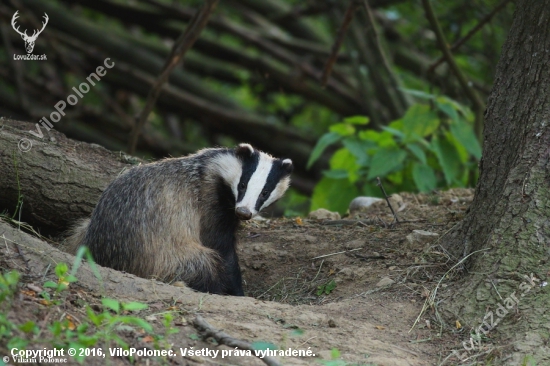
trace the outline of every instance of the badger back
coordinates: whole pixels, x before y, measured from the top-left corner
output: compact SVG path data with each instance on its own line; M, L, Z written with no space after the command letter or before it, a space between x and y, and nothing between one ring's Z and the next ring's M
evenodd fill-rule
M226 184L231 190L235 204L235 212L238 218L247 220L258 214L262 210L282 197L290 185L290 175L293 169L293 165L291 159L278 159L258 150L247 144L241 144L226 154L217 155L214 160L213 168L216 174L222 177Z

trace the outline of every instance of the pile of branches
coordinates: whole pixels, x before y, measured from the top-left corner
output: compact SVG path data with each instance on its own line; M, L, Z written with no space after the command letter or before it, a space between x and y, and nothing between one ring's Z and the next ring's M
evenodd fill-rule
M164 85L155 106L156 123L145 124L137 143L137 151L141 156L159 157L189 153L205 145L215 145L233 141L246 141L274 154L292 158L297 168L294 186L308 194L328 161L322 158L310 171L304 170L308 157L320 134L290 122L307 105L327 109L336 116L367 115L371 122L369 127L378 129L401 116L414 101L403 88L404 78L413 78L433 89L476 107L476 103L462 83L465 79L484 101L492 75L479 79L467 74L462 81L453 70L450 58L438 60L442 53L436 41L437 24L424 17L413 34L400 34L399 21L388 16L390 10L406 2L402 0L362 0L340 1L222 0L209 16L208 24L181 64L172 71L168 83ZM9 62L0 64L0 115L36 122L53 111L56 103L63 99L108 57L115 64L94 88L92 100L67 108L65 117L54 127L72 138L100 144L114 150L128 150L129 136L146 98L162 69L176 39L185 32L202 3L153 0L120 1L116 0L10 0L0 4L1 35L4 47L0 52ZM22 30L43 29L44 13L50 18L47 27L37 39L34 54L47 54L47 61L25 62L12 59L14 54L24 54L23 41L10 25L17 10ZM506 23L511 10L504 1L494 6L464 12L465 19L447 19L443 25L443 32L449 34L450 24L471 24L471 14L483 13L470 37L490 22L496 13L505 8L502 22ZM280 93L299 97L301 102L296 108L273 112L261 106ZM252 90L257 90L257 106L245 105L230 93L247 82ZM464 9L468 1L449 1L447 14L453 14L452 8ZM461 46L466 53L468 37L454 39L453 52ZM489 47L484 61L497 63L498 51ZM305 121L312 126L317 121Z

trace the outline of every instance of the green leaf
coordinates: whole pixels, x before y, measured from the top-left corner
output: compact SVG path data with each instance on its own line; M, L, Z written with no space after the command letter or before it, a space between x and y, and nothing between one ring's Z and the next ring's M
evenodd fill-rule
M398 88L402 91L413 96L425 99L431 99L435 98L435 95L430 94L419 90L415 90L403 88Z
M291 336L300 336L304 334L305 332L304 330L300 328L297 328L295 329L291 332Z
M58 284L56 282L50 281L46 281L43 286L43 287L48 288L57 288Z
M329 170L323 171L323 176L334 179L346 179L350 176L349 175L347 170L340 169L336 169L338 170Z
M459 156L457 151L454 145L445 138L441 139L436 136L432 141L432 149L437 157L440 164L443 170L447 184L452 185L456 180L460 173L461 169L461 165Z
M354 138L347 138L343 140L344 147L349 150L349 151L356 159L357 165L362 166L367 166L369 162L369 156L367 153L368 149L375 146L373 143L364 141Z
M424 164L420 164L415 162L413 165L412 175L417 188L421 192L427 192L432 190L436 188L437 180L435 174L433 170L430 166Z
M331 280L328 284L327 283L324 290L326 294L329 294L336 288L336 284L335 280Z
M430 109L430 106L426 105L415 104L409 108L403 118L403 132L409 141L417 140L418 138L425 137L436 131L439 125L440 121L435 112Z
M436 100L436 105L439 109L450 117L452 121L456 121L455 122L459 120L459 116L457 110L456 110L454 105L450 103L449 102L447 98L438 97Z
M197 334L193 333L194 334L190 334L189 337L190 339L195 340L200 340L200 338Z
M30 342L25 339L18 337L11 337L7 343L7 349L12 349L16 348L21 350L26 348Z
M340 123L330 126L329 130L332 132L344 137L353 135L355 132L355 127L349 124L343 123Z
M27 321L27 322L19 326L19 329L24 332L26 333L30 333L36 330L37 332L38 328L36 326L35 322L31 321Z
M471 125L465 121L459 121L452 123L450 127L450 131L454 138L472 155L478 160L480 159L482 154L481 147L479 143Z
M338 348L333 348L331 351L331 358L336 359L341 357L341 353Z
M395 147L380 148L377 153L372 158L368 176L367 177L368 180L372 179L378 176L384 176L400 167L402 163L406 157L407 153L403 150Z
M64 281L69 282L71 283L76 282L78 281L77 277L76 277L72 275L68 275L64 277Z
M149 305L138 302L130 302L128 303L123 303L122 306L123 310L134 311L146 309L147 309Z
M316 145L313 150L308 161L306 168L309 169L321 155L327 147L335 143L341 139L341 136L335 133L331 132L325 134L318 140Z
M379 141L381 137L381 133L373 130L363 130L358 133L358 137L362 140L368 141L377 142Z
M123 317L119 317L118 320L126 324L130 324L135 325L144 329L145 331L150 332L154 329L153 328L148 322L143 319L137 317L131 316L125 316Z
M94 325L99 326L101 325L101 321L102 322L104 317L100 315L95 314L95 313L90 307L86 305L86 309L87 317L91 320Z
M362 125L366 125L370 122L369 117L365 116L361 116L357 115L357 116L346 117L343 121L343 122L349 124Z
M312 197L311 210L315 210L319 208L324 208L333 211L337 211L342 214L346 212L352 199L358 196L359 192L356 186L352 184L346 179L335 179L324 177L320 181L315 187Z
M412 144L407 144L406 147L420 160L423 164L427 164L427 160L426 155L423 149L419 145L415 143L410 143Z
M263 341L256 341L251 344L253 350L265 351L266 350L277 350L278 348L277 346L272 343Z
M70 342L69 344L69 348L76 350L76 352L74 356L72 356L77 362L82 363L83 363L86 357L84 355L86 354L80 350L85 350L86 346L79 343L74 342Z
M102 304L106 307L116 312L117 313L119 313L120 309L120 303L116 300L108 298L103 298L102 300Z
M345 170L348 174L349 179L352 184L357 181L359 177L358 174L359 166L356 161L355 157L351 154L349 150L345 148L341 148L334 153L330 160L330 164L331 170Z
M55 268L55 272L58 278L63 277L68 271L68 265L65 263L58 263Z
M388 132L392 134L392 135L401 139L403 139L406 137L404 133L396 129L388 127L382 127L383 130Z

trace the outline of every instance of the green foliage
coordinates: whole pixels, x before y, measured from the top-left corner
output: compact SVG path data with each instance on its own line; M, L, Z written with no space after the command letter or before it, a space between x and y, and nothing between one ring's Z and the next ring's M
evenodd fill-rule
M251 343L252 349L261 351L272 350L278 350L279 348L275 345L273 343L262 341L256 341L256 342Z
M317 291L316 292L317 296L320 296L324 294L327 295L331 293L336 287L336 283L335 280L331 280L325 284L317 287Z
M410 94L427 102L412 105L401 118L392 122L380 131L363 129L369 122L368 118L358 116L346 118L342 122L332 125L327 133L322 136L313 150L308 163L309 168L329 146L337 144L341 147L334 152L330 161L330 170L324 172L324 177L316 186L313 194L311 209L324 208L344 213L351 199L361 194L379 195L374 180L378 177L382 178L387 192L410 191L426 192L438 188L473 186L477 177L477 163L481 155L481 147L474 133L472 124L474 117L470 110L445 96L436 96L422 92L405 90Z
M138 302L121 302L114 299L102 298L103 311L94 311L90 305L85 305L86 316L80 318L78 325L74 324L72 317L68 316L58 320L53 317L45 325L40 325L31 319L20 324L8 319L8 313L13 306L13 300L17 291L20 275L16 270L0 274L0 343L6 344L8 349L15 348L24 349L30 345L39 345L49 348L63 349L72 348L76 349L76 354L73 358L82 364L89 355L85 350L98 346L108 347L114 344L126 349L130 346L119 336L118 331L135 328L140 329L153 336L155 347L160 348L169 347L166 337L179 331L172 326L173 316L171 312L163 314L163 324L165 329L163 334L155 334L151 325L145 320L130 313L147 309L148 305ZM55 271L58 281L46 281L42 287L51 291L44 290L40 295L43 299L41 303L47 306L58 306L64 303L64 296L70 284L77 281L74 274L86 250L81 250L77 255L72 273L65 263L56 264Z

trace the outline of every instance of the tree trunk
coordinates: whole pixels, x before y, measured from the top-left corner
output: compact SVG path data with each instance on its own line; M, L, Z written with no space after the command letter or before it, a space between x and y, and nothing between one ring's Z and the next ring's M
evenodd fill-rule
M58 234L79 218L89 215L95 206L103 190L120 172L132 166L130 159L136 164L140 159L109 151L98 145L83 143L71 140L53 129L48 132L41 126L42 139L32 136L28 131L38 132L35 124L4 120L0 124L0 192L0 212L7 210L10 215L16 212L18 200L22 200L21 220L39 228L42 234ZM27 140L33 144L29 151L24 152L27 148ZM18 215L14 218L19 219Z
M464 262L468 274L460 285L448 294L443 305L454 327L456 320L473 327L471 331L513 346L495 350L494 355L504 364L517 365L532 359L539 365L548 365L550 360L549 336L550 328L550 293L543 283L550 274L550 91L550 2L537 0L518 0L514 21L497 67L496 78L485 115L484 150L480 168L480 178L469 214L459 226L447 236L446 249L458 259L471 255ZM463 359L483 352L490 342L476 343L476 339L466 334L465 350L460 345L455 355Z

